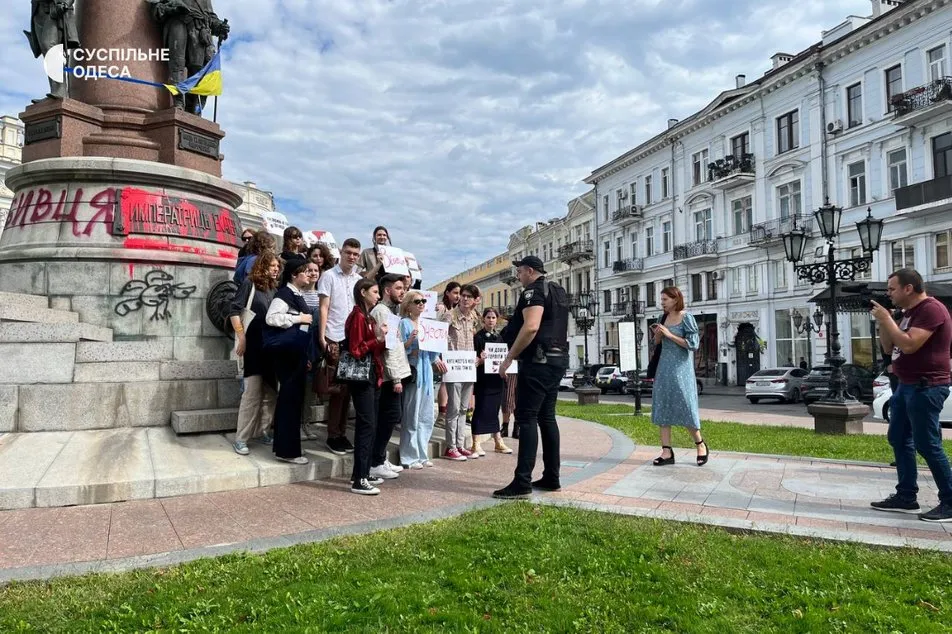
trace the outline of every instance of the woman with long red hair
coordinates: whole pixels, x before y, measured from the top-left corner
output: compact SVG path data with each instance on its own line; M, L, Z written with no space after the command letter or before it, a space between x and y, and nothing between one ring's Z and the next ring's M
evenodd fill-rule
M697 451L697 465L702 466L708 462L708 447L701 435L698 399L694 369L694 353L699 347L699 331L695 318L685 310L684 296L677 287L665 287L661 293L661 303L664 315L659 323L652 326L656 348L649 369L649 374L654 373L651 415L653 424L660 426L662 454L652 462L656 467L675 463L675 459L671 443L671 426L685 427L693 438Z

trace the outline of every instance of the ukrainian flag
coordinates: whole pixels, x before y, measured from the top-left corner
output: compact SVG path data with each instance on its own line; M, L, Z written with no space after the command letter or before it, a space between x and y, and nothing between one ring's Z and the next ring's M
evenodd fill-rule
M220 49L207 64L196 74L177 84L163 84L173 95L189 93L191 94L209 96L222 94L222 78L220 56Z

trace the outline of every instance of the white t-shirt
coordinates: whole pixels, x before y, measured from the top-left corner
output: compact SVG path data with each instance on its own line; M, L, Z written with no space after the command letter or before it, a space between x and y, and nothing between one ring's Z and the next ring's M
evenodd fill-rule
M338 265L323 274L318 282L317 291L321 297L329 297L330 301L325 332L325 338L335 342L341 342L345 337L345 326L346 320L355 305L353 295L354 286L362 277L355 266L350 275L345 275L339 265Z

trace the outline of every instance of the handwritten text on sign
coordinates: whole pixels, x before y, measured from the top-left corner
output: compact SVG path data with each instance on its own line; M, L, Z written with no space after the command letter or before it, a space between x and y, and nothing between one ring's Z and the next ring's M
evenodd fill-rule
M503 343L486 343L486 350L487 355L484 362L484 366L486 374L497 374L501 364L505 359L508 353L508 346ZM507 370L507 374L518 374L518 361L514 361Z
M443 353L443 359L446 364L448 369L441 379L445 383L474 383L476 380L476 356L474 351L451 351Z
M437 317L437 305L440 300L436 291L423 291L423 294L427 301L425 307L424 311L422 314L423 317Z
M448 334L449 324L445 322L441 322L428 319L420 319L419 323L418 334L420 349L422 350L442 353L448 351Z
M378 251L383 260L383 269L386 273L407 276L411 275L407 262L405 254L401 249L395 247L383 245L378 245Z

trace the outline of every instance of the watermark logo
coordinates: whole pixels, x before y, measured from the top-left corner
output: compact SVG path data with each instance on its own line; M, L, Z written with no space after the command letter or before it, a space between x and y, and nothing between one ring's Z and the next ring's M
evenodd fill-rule
M74 77L84 79L117 78L131 78L128 62L160 61L168 63L169 59L169 49L155 49L145 50L128 48L124 49L90 49L78 48L70 50L70 59L67 59L63 44L57 44L48 50L43 59L44 70L50 79L58 83L63 83L66 73Z

